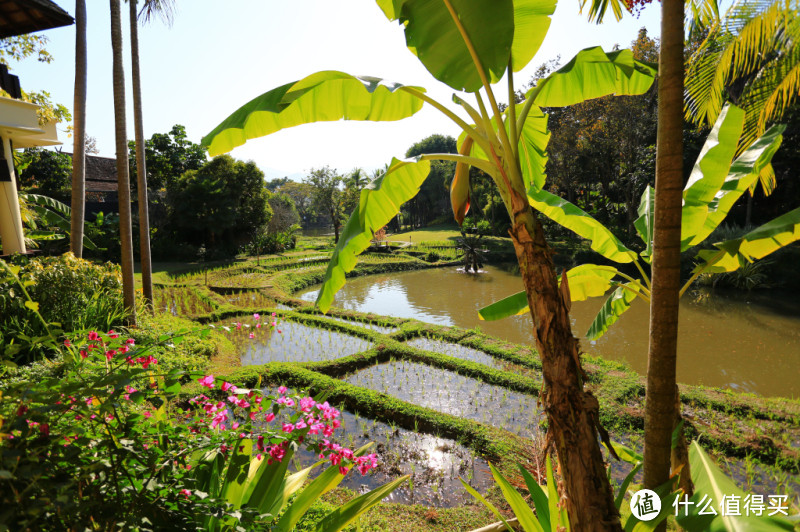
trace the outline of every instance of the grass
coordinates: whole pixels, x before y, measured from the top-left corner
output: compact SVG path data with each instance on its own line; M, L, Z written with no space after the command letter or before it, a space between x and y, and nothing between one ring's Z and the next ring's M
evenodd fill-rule
M386 238L390 241L399 241L416 243L426 241L454 241L461 236L457 225L444 224L442 225L437 225L405 232L395 233Z

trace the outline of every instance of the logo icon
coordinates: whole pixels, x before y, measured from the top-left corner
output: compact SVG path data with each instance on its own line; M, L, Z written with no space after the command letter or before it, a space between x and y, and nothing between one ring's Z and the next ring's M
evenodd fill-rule
M661 508L661 502L660 498L654 491L647 489L643 489L634 493L630 503L630 507L633 515L638 519L642 521L649 521L655 518L659 515Z

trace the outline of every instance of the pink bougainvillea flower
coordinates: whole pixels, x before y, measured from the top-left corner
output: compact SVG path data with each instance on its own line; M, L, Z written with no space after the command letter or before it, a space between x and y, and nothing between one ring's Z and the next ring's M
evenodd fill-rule
M286 394L288 390L287 387L283 386L281 386L277 389L277 393L282 395Z
M277 331L280 335L282 332L282 331L283 330L277 329Z
M88 355L86 351L84 350L80 350L80 355L82 359L84 359L88 357Z
M113 329L108 331L108 334L110 338L115 339L119 337L119 335L120 334L116 333Z
M251 339L255 338L255 334L254 333L250 333L249 336L250 340Z
M266 422L270 422L274 420L275 418L275 414L271 412L265 415L265 420Z
M271 315L272 317L276 317L277 316L276 312L272 312Z
M71 347L72 344L71 343L69 339L65 339L63 343L64 346L67 347Z
M115 353L117 352L114 350L109 350L105 352L105 356L107 360L111 360Z
M343 466L339 466L339 471L341 475L345 475L348 473L349 469Z
M289 423L283 423L282 427L282 431L287 433L291 433L294 429L295 427L293 424Z
M213 375L208 375L197 380L200 384L209 388L214 388L214 379Z
M256 328L261 328L261 323L257 323L256 326Z
M260 315L258 313L254 313L253 316L254 320L258 321L260 319Z
M152 415L152 412L148 410L144 412L144 416L149 419Z
M272 321L271 324L272 327L275 327L277 325L276 321Z
M180 489L180 493L184 498L188 499L192 494L190 490L186 489L182 489L181 491Z
M126 344L131 345L135 345L135 340L133 338L129 338L126 340Z
M88 340L91 341L95 341L99 339L99 337L98 333L94 331L90 331L88 334Z
M227 382L223 382L221 386L221 389L226 393L229 389L233 389L233 393L236 393L236 387L233 385Z

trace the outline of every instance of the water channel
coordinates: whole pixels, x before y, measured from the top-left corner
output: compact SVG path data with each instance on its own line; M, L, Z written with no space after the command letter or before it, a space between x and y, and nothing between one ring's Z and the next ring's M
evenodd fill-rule
M685 383L721 387L769 396L800 397L800 298L778 293L694 294L688 292L681 301L678 354L678 381ZM528 316L519 316L496 322L486 322L478 320L477 309L523 289L518 274L496 266L487 266L481 274L466 274L454 268L444 268L367 276L350 279L336 297L335 305L342 308L398 317L413 318L431 323L469 328L479 327L482 331L509 341L526 344L532 344L531 322ZM648 341L648 308L645 302L637 299L633 305L605 335L596 342L582 341L582 348L588 354L627 362L635 370L643 374L646 370ZM587 301L573 303L571 314L575 334L582 338L605 298L594 298ZM316 298L317 287L298 293L302 299L312 301Z

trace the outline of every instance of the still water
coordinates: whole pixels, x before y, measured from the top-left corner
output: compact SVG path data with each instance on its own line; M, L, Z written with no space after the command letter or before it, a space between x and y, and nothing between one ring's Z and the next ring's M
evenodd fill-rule
M678 380L684 383L722 387L769 396L800 397L800 302L798 298L779 294L694 295L687 292L681 302L678 353ZM342 308L468 328L479 327L486 333L517 343L532 344L531 324L529 316L519 316L496 322L486 322L478 320L477 309L523 289L520 276L490 265L483 273L467 274L452 268L415 271L352 278L336 296L335 305ZM648 342L648 305L639 299L601 339L593 343L583 339L580 345L587 354L623 361L642 374L646 373ZM594 298L587 301L574 303L571 312L573 331L582 338L605 298ZM313 288L297 294L303 299L314 301L317 290Z

